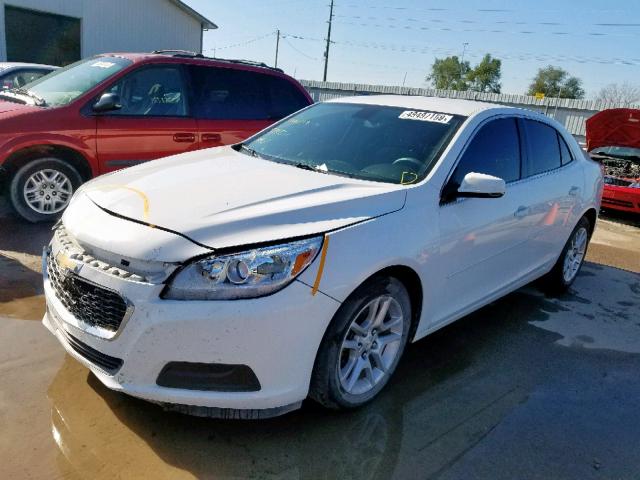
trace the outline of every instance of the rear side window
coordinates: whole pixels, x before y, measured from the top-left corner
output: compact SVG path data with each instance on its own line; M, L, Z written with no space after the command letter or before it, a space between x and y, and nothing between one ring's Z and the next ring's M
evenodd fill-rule
M270 114L272 119L281 119L309 105L310 103L303 93L293 84L289 81L283 78L270 75L267 76L268 82L270 106Z
M472 172L492 175L503 179L507 182L517 181L520 177L520 145L519 134L515 118L501 118L493 120L481 127L472 140L462 157L452 176L453 187L457 189L466 174Z
M195 118L219 120L264 120L269 118L267 91L265 79L261 75L247 71L213 67L193 66L191 70L192 81L194 85L193 110Z
M562 165L559 141L557 131L553 128L543 123L531 120L523 120L526 127L526 136L528 145L527 168L527 176L531 176L558 168Z
M573 157L565 141L562 136L558 133L558 139L560 147L561 157L561 165L565 165L569 163L573 160Z

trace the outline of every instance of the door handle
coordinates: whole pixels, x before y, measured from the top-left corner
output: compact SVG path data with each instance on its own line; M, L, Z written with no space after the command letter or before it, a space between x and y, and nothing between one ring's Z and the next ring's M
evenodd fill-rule
M576 196L579 194L580 190L580 188L576 186L572 186L569 191L569 195L572 196Z
M194 133L175 133L173 136L173 140L176 142L180 142L191 143L195 142L196 137Z
M203 142L221 142L221 135L217 133L203 133L201 137Z
M520 205L514 214L514 217L519 219L523 218L529 214L530 210L530 208L526 206L521 206Z

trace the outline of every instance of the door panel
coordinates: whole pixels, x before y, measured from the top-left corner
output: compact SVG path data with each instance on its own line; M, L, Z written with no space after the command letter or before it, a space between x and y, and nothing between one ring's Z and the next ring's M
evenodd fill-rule
M442 285L440 308L435 321L444 321L524 277L530 272L535 261L530 255L528 242L533 230L533 215L529 183L520 179L522 168L520 133L515 118L504 117L489 121L480 128L467 147L443 191L444 198L439 210L439 223L441 239L440 255L445 278ZM455 198L455 193L465 175L471 172L489 174L503 179L507 182L505 195L499 198Z
M223 120L197 119L197 128L200 133L199 138L199 148L209 148L223 145L227 145L241 142L250 136L272 124L272 121L260 120Z
M532 268L528 243L533 227L533 217L529 203L530 195L529 185L525 182L508 184L506 193L503 197L495 199L467 198L440 207L439 219L441 238L441 259L446 273L442 293L442 310L439 316L443 318L453 315L460 310L483 299L528 274Z
M549 125L528 119L523 121L527 149L526 166L527 183L531 185L532 214L534 233L530 239L532 256L537 260L537 268L554 262L558 257L574 225L575 210L583 188L582 172L577 163L571 161L570 153L558 132Z
M188 68L193 88L192 101L192 111L197 120L200 133L200 148L205 148L237 143L270 125L274 122L307 105L309 101L289 82L276 76L251 70L213 66L193 65Z
M97 151L102 173L154 159L197 149L199 144L199 140L196 121L189 116L183 72L181 66L155 65L138 69L126 76L111 87L108 91L119 95L122 108L97 116Z

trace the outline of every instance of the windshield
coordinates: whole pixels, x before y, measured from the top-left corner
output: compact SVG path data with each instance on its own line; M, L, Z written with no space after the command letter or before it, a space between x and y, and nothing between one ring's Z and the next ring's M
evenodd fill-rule
M322 172L348 176L362 179L401 184L411 184L423 178L433 166L458 128L465 119L461 116L385 106L337 103L325 103L312 106L279 123L253 138L242 146L245 151L256 156Z
M86 60L80 61L58 70L24 86L22 90L38 97L44 101L44 106L56 107L63 106L68 104L103 81L130 65L132 61L118 57L96 57Z

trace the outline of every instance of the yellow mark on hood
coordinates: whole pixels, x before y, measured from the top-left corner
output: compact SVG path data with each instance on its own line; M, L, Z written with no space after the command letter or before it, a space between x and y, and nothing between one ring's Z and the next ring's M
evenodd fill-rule
M146 194L142 191L138 189L126 185L114 184L107 184L109 185L104 185L92 187L89 188L89 190L110 190L123 189L128 190L135 193L142 199L143 203L143 216L144 220L148 220L149 212L149 200Z

